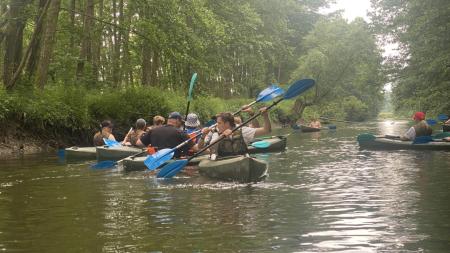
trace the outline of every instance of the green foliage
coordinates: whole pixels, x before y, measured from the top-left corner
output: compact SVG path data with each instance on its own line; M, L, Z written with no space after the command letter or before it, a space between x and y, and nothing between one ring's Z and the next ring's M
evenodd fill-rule
M415 0L407 1L375 0L374 9L371 16L378 33L390 39L399 45L399 54L387 59L388 72L391 77L393 85L394 104L397 112L420 110L436 114L450 112L450 102L448 98L450 94L450 88L449 76L450 48L448 44L450 37L448 30L450 23L450 2L443 0Z
M342 104L345 115L357 119L363 119L376 116L383 98L382 89L384 82L381 70L381 54L377 47L375 39L368 26L361 18L349 23L338 17L330 20L322 20L317 23L314 28L305 38L305 45L308 50L306 54L299 59L299 65L292 75L292 79L309 77L316 80L314 91L299 99L304 105L309 106L315 105L319 106L317 111L332 114L344 114L341 110L328 105ZM351 101L347 104L342 101L347 98Z

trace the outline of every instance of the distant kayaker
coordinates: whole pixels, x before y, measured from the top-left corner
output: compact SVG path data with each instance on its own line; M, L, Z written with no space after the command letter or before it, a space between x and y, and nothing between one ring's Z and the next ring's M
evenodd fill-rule
M100 124L101 130L99 131L94 135L93 142L95 146L101 146L105 145L103 138L111 140L116 140L112 133L112 130L113 126L110 120L105 120Z
M146 127L146 121L143 119L141 118L137 120L135 124L135 129L134 129L127 134L122 143L122 145L129 146L136 146L137 141L139 140L141 136L145 133Z
M138 140L136 144L141 147L146 147L150 145L158 150L169 148L173 148L184 141L189 139L188 135L178 128L182 125L182 116L177 112L171 112L167 120L167 124L160 127L154 128L145 134ZM178 158L186 155L189 149L193 147L194 143L192 141L185 145L181 148L176 150L174 154L175 157Z
M227 112L219 114L217 117L217 125L218 133L209 134L210 130L209 128L202 129L202 137L198 144L198 149L202 148L209 143L211 143L222 135L227 136L211 148L212 157L221 156L219 157L247 154L247 146L255 137L267 134L271 132L271 123L266 108L262 108L261 110L264 120L264 127L255 128L244 126L232 134L232 131L236 126L233 115Z
M320 121L316 118L315 118L310 122L309 127L316 128L320 128L322 127Z
M153 124L154 125L147 127L147 131L148 131L154 128L158 127L163 126L165 122L165 118L162 116L158 115L153 117Z
M413 141L416 137L423 136L431 136L432 132L432 130L425 120L425 113L421 112L417 112L413 115L413 119L416 123L415 125L408 129L408 130L405 134L400 137L401 140L408 141Z

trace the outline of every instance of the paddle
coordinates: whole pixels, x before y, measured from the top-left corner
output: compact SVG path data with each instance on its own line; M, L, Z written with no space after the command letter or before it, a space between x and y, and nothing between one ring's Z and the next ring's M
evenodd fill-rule
M102 161L98 163L91 165L91 168L94 169L106 169L111 168L117 165L123 161L124 160L128 158L133 158L143 154L147 152L147 150L145 150L143 151L138 153L127 157L117 161L105 160L107 161Z
M194 73L191 78L190 84L189 87L188 95L187 100L187 106L185 116L185 121L187 120L187 116L189 112L190 103L192 99L192 95L193 89L195 85L197 78L197 73ZM183 130L185 130L185 125L183 125Z
M189 139L185 141L173 148L169 149L164 149L159 151L151 156L149 156L145 159L144 163L149 170L154 170L173 157L175 150L187 144L190 140L194 139L201 134L201 130L195 132L193 133L197 133ZM279 87L275 85L272 85L260 92L260 93L255 101L248 105L250 106L258 102L264 101L269 101L278 96L284 93L284 90ZM244 109L241 107L238 111L233 114L235 115L241 112ZM213 128L217 125L215 123L209 127Z
M445 114L441 114L439 115L438 116L438 120L441 121L445 121L449 119L449 118L450 117Z
M158 172L157 177L159 178L163 177L164 178L170 178L177 174L181 170L185 167L188 162L212 146L219 142L225 138L222 134L220 137L205 147L200 150L188 159L184 159L175 161L166 165ZM272 103L266 110L269 110L276 105L282 101L286 99L290 99L299 95L304 92L310 88L314 85L315 81L311 79L302 79L304 80L299 80L293 83L286 92L283 97ZM261 115L261 112L259 112L248 119L240 125L236 127L232 130L232 133L238 130L253 120L257 117Z
M104 138L103 139L103 140L106 146L110 147L121 146L121 143L117 142L117 141Z

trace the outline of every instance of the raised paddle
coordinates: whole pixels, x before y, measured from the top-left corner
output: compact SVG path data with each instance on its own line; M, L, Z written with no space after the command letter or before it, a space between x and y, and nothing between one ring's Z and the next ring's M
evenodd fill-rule
M172 158L174 154L175 150L180 148L187 144L191 140L195 139L201 134L201 130L195 132L193 133L197 133L189 139L172 148L163 149L152 155L147 157L144 162L149 170L153 170L157 168L164 163ZM284 93L283 89L275 85L272 85L260 92L260 93L255 101L248 105L249 107L257 102L262 102L269 101L278 96ZM241 112L242 108L233 114L235 115ZM213 128L216 126L216 122L212 125L208 127Z
M187 106L185 116L185 121L187 120L187 116L189 112L190 103L192 99L192 97L193 89L196 83L197 77L197 73L194 73L191 78L190 84L189 87L188 95L187 100ZM183 125L183 130L185 130L185 125Z
M157 177L160 178L170 178L177 174L181 170L186 166L188 162L212 146L219 142L225 138L222 134L220 137L205 147L200 150L188 159L184 159L175 161L166 165L158 172ZM283 97L272 103L266 110L269 110L276 105L282 101L286 99L290 99L299 95L304 92L310 88L314 85L315 81L311 79L302 79L304 80L299 80L293 83L286 92ZM232 133L238 130L253 120L261 114L261 112L259 112L248 119L240 125L236 127L232 130Z

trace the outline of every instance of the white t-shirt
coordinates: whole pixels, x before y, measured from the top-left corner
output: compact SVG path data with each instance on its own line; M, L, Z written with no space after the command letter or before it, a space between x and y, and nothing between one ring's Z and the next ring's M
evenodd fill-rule
M412 141L416 138L416 132L414 127L410 127L412 128L409 128L407 132L404 134L404 138L405 137Z

